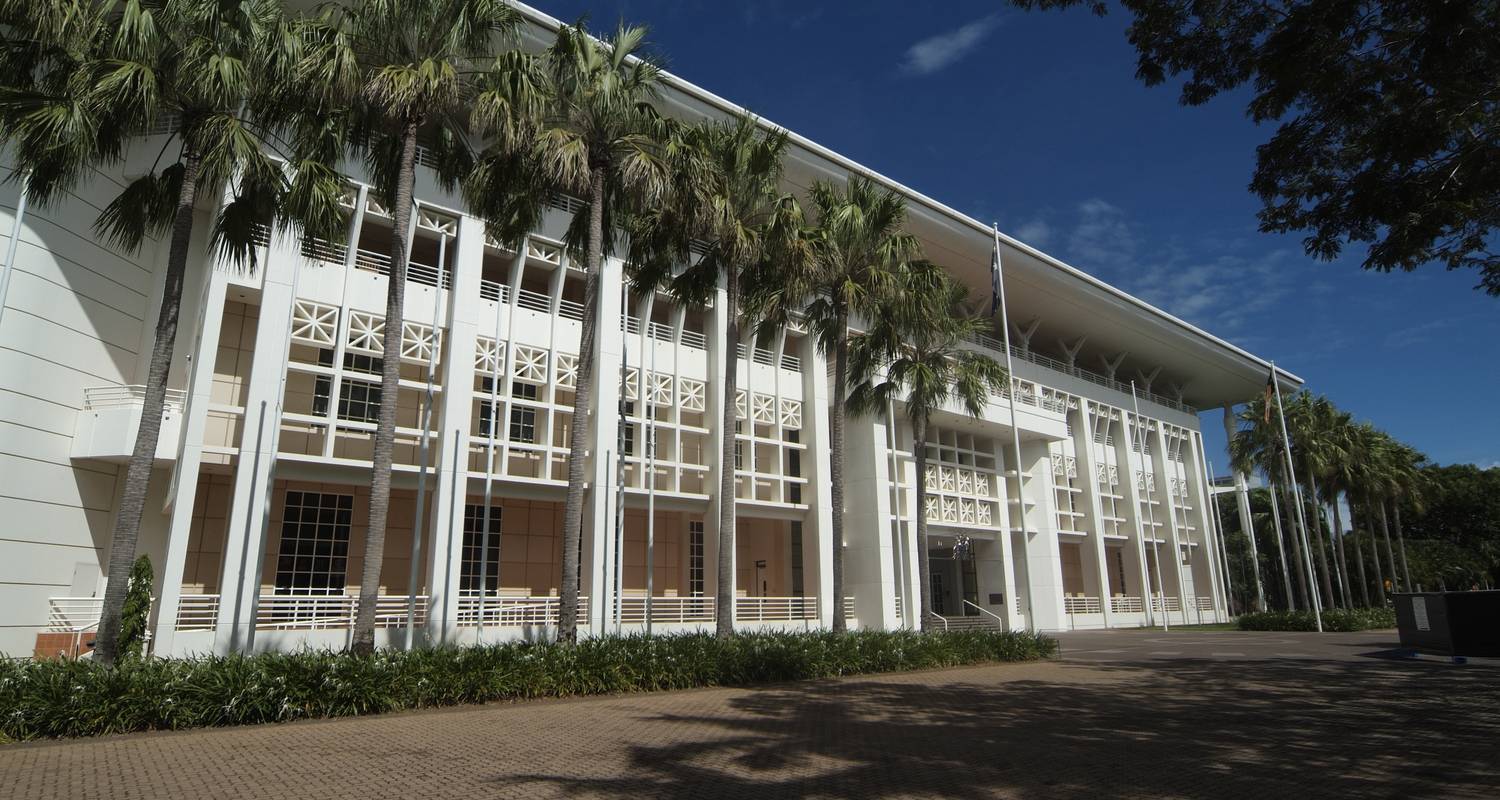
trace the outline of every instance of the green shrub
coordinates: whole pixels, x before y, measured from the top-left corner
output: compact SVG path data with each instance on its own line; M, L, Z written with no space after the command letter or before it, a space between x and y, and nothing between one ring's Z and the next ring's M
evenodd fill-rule
M1329 609L1322 612L1323 631L1334 632L1350 632L1368 630L1393 628L1397 625L1394 609L1386 607L1361 609ZM1273 611L1245 614L1236 619L1240 631L1317 631L1317 625L1313 612L1306 610L1296 611Z
M595 638L572 646L520 643L478 647L383 651L364 657L328 651L182 659L129 659L109 669L86 659L0 662L0 741L83 736L135 731L177 729L349 716L470 703L762 683L1050 657L1056 652L1056 640L1034 633L973 631L932 633L872 632L748 633L722 640L705 634Z
M152 597L153 571L149 556L142 554L133 563L123 608L118 644L118 654L123 657L136 657L144 655Z

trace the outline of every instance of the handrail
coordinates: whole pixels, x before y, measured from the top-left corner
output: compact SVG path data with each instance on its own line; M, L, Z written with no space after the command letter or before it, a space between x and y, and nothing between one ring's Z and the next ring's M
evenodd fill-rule
M990 611L979 606L971 601L964 599L963 601L964 605L971 607L992 618L998 622L1004 627L1007 623L1002 618Z
M929 610L927 613L942 622L944 631L947 632L949 628L949 624L947 618L934 612Z

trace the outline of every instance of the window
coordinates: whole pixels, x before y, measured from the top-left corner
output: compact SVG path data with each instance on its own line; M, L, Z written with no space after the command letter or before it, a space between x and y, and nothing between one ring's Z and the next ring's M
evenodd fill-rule
M465 504L460 581L460 595L473 596L479 594L482 572L485 594L495 594L499 589L500 542L502 507L491 505L487 536L480 536L485 527L483 504Z
M689 521L689 596L700 597L704 595L704 576L705 572L704 559L704 523L700 521Z
M345 587L348 546L352 516L353 495L295 491L286 491L275 581L275 594L312 595L342 595Z
M624 456L633 456L635 452L635 426L627 419L635 414L635 402L624 402L624 411L621 418L621 434L622 440L621 451Z
M362 375L380 376L383 368L382 358L346 351L343 361L344 378L340 383L338 418L342 420L377 423L381 401L381 388L378 381L373 381L355 376ZM331 398L332 376L317 376L314 389L313 413L317 415L327 415ZM330 368L333 364L333 349L322 349L319 353L319 364Z
M536 439L536 410L529 407L520 407L513 404L510 414L509 441L525 443L534 443ZM512 397L522 399L535 401L538 396L538 387L534 384L515 382L512 386Z
M800 597L805 596L804 583L803 525L801 521L791 521L790 526L790 542L791 584L793 596Z

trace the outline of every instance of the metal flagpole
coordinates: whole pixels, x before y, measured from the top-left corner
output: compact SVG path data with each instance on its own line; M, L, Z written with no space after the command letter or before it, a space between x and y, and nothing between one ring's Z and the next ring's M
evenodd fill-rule
M997 307L1001 315L1005 361L1008 382L1007 389L1017 488L1016 499L1023 537L1023 549L1029 542L1029 533L1027 528L1021 453L1016 407L1018 401L1011 349L1007 306L1006 302L998 225L991 223L994 242L992 281L992 317ZM1034 628L1034 610L1031 603L1030 574L1028 569L1027 576L1027 629ZM1005 569L1014 571L1014 564L1006 564ZM916 513L926 513L921 509L917 509ZM926 480L922 475L918 479Z
M30 169L24 171L20 184L20 189L17 207L4 264L0 268L0 320L3 320L5 305L8 294L8 289L15 262L19 237L22 231L28 198L28 180L30 176Z
M483 504L480 530L476 532L478 540L478 556L480 565L477 601L476 632L476 644L480 641L483 627L488 576L488 541L490 537L490 529L493 486L493 472L497 430L501 422L498 403L498 388L501 378L501 369L506 360L505 349L500 340L502 311L501 295L497 294L495 320L492 343L494 348L489 385L489 422L485 466ZM529 246L529 236L522 238L519 249L520 257L524 259ZM496 572L498 589L500 565L497 557Z
M434 396L435 372L439 347L439 320L441 305L441 293L446 260L447 234L442 234L439 240L439 252L431 330L431 338L425 394L425 412L422 419L422 436L419 448L419 469L410 558L405 649L411 649L415 640L416 614L416 591L420 570L421 537L425 502Z
M647 493L647 529L645 623L648 637L652 632L654 582L654 507L656 450L655 435L656 431L654 393L657 364L657 346L651 335L651 320L644 320L647 344L651 349L651 382L647 389L648 394L641 397L642 407L647 414L646 421L645 445L648 468L645 474Z
M1303 501L1297 482L1288 433L1277 372L1274 361L1271 361L1271 382L1275 391L1276 401L1288 471L1288 481L1291 485L1293 497L1296 505L1296 520L1301 530L1303 552L1305 557L1309 583L1309 591L1315 616L1317 631L1322 633L1321 612L1321 600L1312 566L1312 556L1309 545L1309 534L1303 509Z
M1155 566L1157 590L1162 614L1163 630L1169 630L1169 615L1165 605L1164 586L1164 577L1160 562L1157 527L1154 518L1154 507L1153 496L1155 487L1154 474L1146 489L1146 502L1148 515L1149 533L1152 545L1152 554ZM1135 419L1136 441L1143 477L1145 473L1145 425L1139 410L1134 380L1130 384Z

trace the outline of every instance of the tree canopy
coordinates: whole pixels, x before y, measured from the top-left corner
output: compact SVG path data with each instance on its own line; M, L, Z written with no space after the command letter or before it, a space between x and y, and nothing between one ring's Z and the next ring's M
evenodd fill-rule
M1500 297L1500 255L1494 233L1500 222L1500 47L1500 3L1437 0L1121 0L1133 18L1126 35L1138 54L1136 76L1150 87L1181 77L1181 103L1198 106L1224 93L1246 98L1246 114L1256 123L1277 123L1276 133L1257 149L1257 164L1249 187L1262 201L1260 230L1275 233L1303 233L1306 253L1322 260L1335 260L1350 246L1365 247L1364 268L1378 271L1411 270L1431 262L1480 272L1479 289ZM1102 15L1106 9L1098 0L1012 0L1022 8L1053 8L1083 5Z

